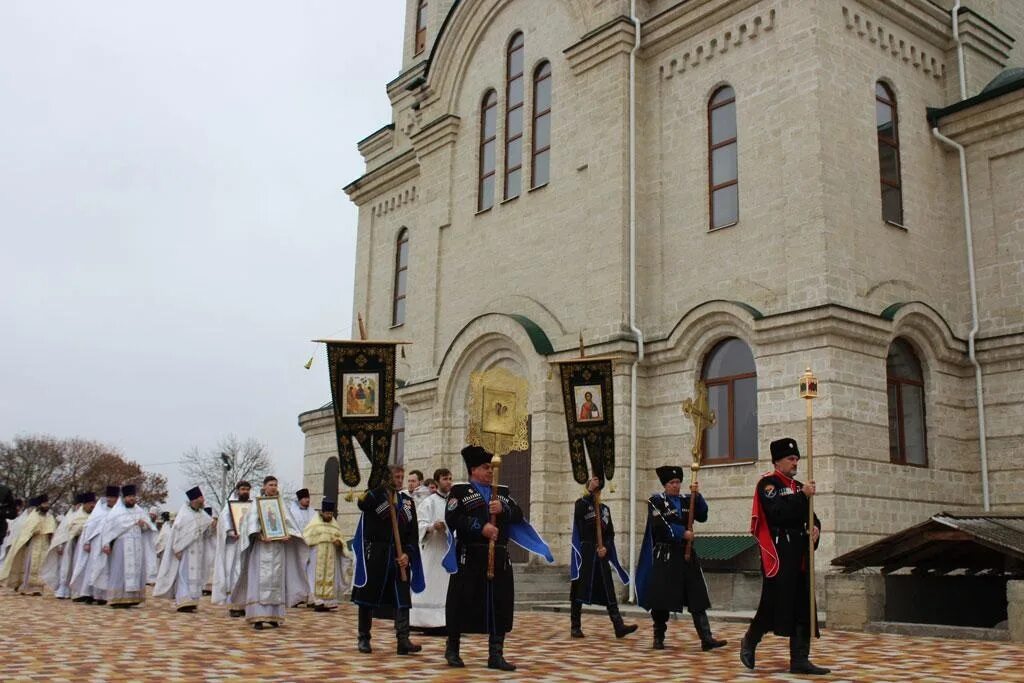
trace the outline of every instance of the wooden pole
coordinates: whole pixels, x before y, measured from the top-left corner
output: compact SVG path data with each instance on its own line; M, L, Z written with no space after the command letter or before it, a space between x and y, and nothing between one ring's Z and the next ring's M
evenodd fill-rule
M491 501L496 500L498 495L499 477L499 472L501 461L500 456L494 455L491 460L492 468ZM493 580L495 573L495 555L496 539L490 539L488 546L488 555L487 578ZM490 523L496 526L497 522L497 517L493 512L490 516Z
M398 491L388 492L390 518L391 522L396 553L396 561L403 554L403 550L399 534L399 530L397 521L396 502L398 499ZM408 582L408 577L406 567L399 566L401 582Z

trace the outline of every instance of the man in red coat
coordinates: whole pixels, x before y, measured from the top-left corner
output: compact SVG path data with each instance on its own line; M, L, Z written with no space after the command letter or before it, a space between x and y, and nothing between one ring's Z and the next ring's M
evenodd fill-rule
M830 670L815 665L809 661L810 641L810 605L808 571L808 520L809 498L815 494L814 481L804 484L795 479L800 456L796 441L790 437L771 442L770 447L774 470L762 476L756 487L753 502L751 533L757 538L761 549L763 584L759 607L740 646L740 661L751 670L755 665L755 649L764 634L770 632L790 638L790 672L817 675L829 674ZM815 516L814 525L809 531L817 548L821 522Z

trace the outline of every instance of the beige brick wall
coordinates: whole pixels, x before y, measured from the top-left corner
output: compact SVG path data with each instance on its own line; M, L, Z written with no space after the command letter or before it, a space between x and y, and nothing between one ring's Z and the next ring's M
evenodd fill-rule
M712 0L702 3L643 2L644 42L638 62L638 306L648 356L639 369L636 530L642 534L645 497L658 487L653 466L687 459L693 432L679 411L709 350L724 337L739 336L751 347L758 370L758 462L704 469L701 486L712 504L706 532L745 533L753 485L770 466L767 444L789 434L805 445L804 403L796 396L797 377L810 364L822 383L815 405L814 464L824 531L818 565L824 571L832 557L940 512L977 508L981 501L978 423L966 338L971 325L956 157L932 138L924 108L949 104L956 73L948 26L938 8L908 1ZM366 148L371 172L348 190L360 209L354 309L364 312L372 336L413 341L397 371L408 383L397 398L407 409L406 464L428 471L443 464L461 476L469 373L501 365L528 378L533 429L533 469L530 496L533 519L563 563L567 557L571 502L580 492L570 475L559 386L522 326L501 313L527 316L543 329L560 358L572 353L581 329L593 353L621 352L615 378L618 473L606 496L620 529L620 553L628 555L630 355L628 328L628 50L634 37L629 23L609 22L629 9L624 1L482 0L461 5L437 49L426 86L414 92L392 88L396 128ZM942 129L968 145L981 321L977 352L984 369L992 504L997 511L1024 511L1024 203L1024 139L1021 97L1012 95L948 118ZM525 33L527 79L540 59L550 59L554 76L552 182L520 196L479 215L475 210L480 99L490 86L499 92L498 140L503 140L505 42L516 29ZM885 358L895 337L906 338L918 353L925 375L929 467L901 466L889 462ZM741 220L734 227L708 232L706 98L723 82L737 91ZM904 227L881 221L873 86L883 78L899 100ZM318 492L323 463L334 448L333 425L327 413L304 417L307 486ZM395 239L403 226L411 230L407 322L391 329ZM1024 30L1024 15L1002 12L987 17L1013 36ZM431 41L445 3L431 3ZM354 523L354 504L342 502L343 519ZM529 125L524 154L524 178L529 178ZM526 87L526 112L532 108L532 88Z

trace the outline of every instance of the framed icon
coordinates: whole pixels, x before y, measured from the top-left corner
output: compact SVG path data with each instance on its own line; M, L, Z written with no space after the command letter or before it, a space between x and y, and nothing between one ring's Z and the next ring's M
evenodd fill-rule
M489 387L483 387L483 404L482 431L486 433L506 435L510 436L515 434L516 420L516 392L493 389Z
M375 418L380 416L380 378L379 373L373 372L342 373L342 387L343 391L342 414L344 418L360 417Z
M249 512L253 504L253 500L243 501L233 500L228 502L231 522L232 525L231 530L237 534L240 532L242 521Z
M275 496L271 497L257 497L256 503L262 534L269 540L287 540L289 536L286 528L285 513L280 497Z
M577 385L573 387L576 418L579 423L587 423L600 422L604 420L604 412L602 387L599 383L590 385Z

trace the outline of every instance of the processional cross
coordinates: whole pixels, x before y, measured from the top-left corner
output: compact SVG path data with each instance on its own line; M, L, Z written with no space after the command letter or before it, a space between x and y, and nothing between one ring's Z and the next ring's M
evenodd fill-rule
M692 534L696 501L696 495L699 471L702 459L704 431L717 423L717 417L715 412L709 408L708 399L708 389L701 379L696 385L695 392L695 399L686 399L682 405L682 412L691 419L694 425L694 444L692 448L691 479L690 489L691 493L688 509L688 521L687 528ZM685 549L685 559L689 561L692 554L692 538L687 541Z

